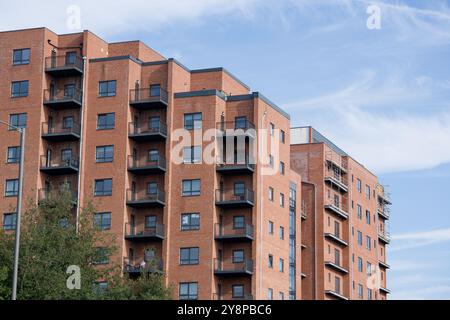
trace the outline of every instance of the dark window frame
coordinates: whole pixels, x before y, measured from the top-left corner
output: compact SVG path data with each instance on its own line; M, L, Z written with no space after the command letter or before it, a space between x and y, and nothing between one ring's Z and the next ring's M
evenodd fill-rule
M22 48L20 49L14 49L13 52L13 60L12 62L13 66L27 65L30 64L31 56L31 49L29 48ZM28 59L24 58L24 52L28 52ZM16 53L19 53L21 58L16 60Z
M5 231L12 231L16 229L17 221L17 213L12 212L10 213L5 213L3 216L3 224L2 224L4 232ZM12 222L7 224L7 218L12 218Z
M200 255L199 248L200 247L185 247L180 249L179 255L180 254L179 264L183 266L186 265L198 265L200 260L199 253ZM183 252L187 252L188 257L187 258L183 258Z
M110 163L114 161L114 145L108 145L104 146L96 146L96 163ZM112 151L112 155L111 156L107 156L107 151ZM101 152L103 153L103 157L99 157L99 152Z
M115 129L115 113L113 112L111 113L106 113L98 114L97 117L97 130L111 130ZM104 124L100 124L100 119L104 117L104 120L105 118ZM109 118L112 114L112 119L113 121L111 125L109 122L110 118Z
M99 89L98 93L99 97L103 98L108 97L115 97L117 93L117 80L107 80L105 81L100 81L98 90ZM107 87L102 87L105 86Z
M197 300L198 298L198 282L183 282L179 284L179 299L182 300ZM187 286L187 294L182 294L182 290L183 286ZM191 286L193 288L195 288L195 290L191 290Z
M181 216L180 221L181 231L187 231L200 230L200 213L182 213ZM193 224L192 221L192 216L194 215L198 215L198 224ZM183 217L188 217L189 223L190 224L183 224Z
M182 196L185 197L191 197L200 196L201 194L201 179L187 179L182 181ZM199 188L194 190L193 187L193 183L195 182L198 181ZM189 184L190 188L189 189L185 189L185 183L188 184Z
M7 148L7 152L6 163L9 164L15 164L20 163L21 152L20 147L21 146L13 146ZM13 150L16 150L12 152L16 155L13 157L11 157L9 152Z
M5 182L5 194L4 192L5 197L17 197L19 193L19 179L7 179ZM12 190L9 190L9 186L12 182L13 186Z
M188 113L184 114L183 122L184 126L184 129L189 130L193 130L202 129L203 116L201 112L197 112L195 113ZM195 119L195 117L198 117L199 115L200 119Z
M13 81L11 84L11 98L15 98L28 97L29 93L29 80L23 80L19 81ZM16 85L18 85L18 92L16 92ZM25 85L26 83L26 87Z
M99 212L94 214L94 228L95 228L100 231L103 231L110 230L112 225L112 213L110 212ZM109 217L110 218L105 218L105 217ZM100 219L97 218L99 217Z
M94 183L94 196L97 197L112 196L113 186L113 179L111 178L107 178L105 179L96 179ZM111 186L111 189L107 189L105 188L105 184L106 182L110 182ZM97 184L102 184L102 186L101 190L99 189L97 189Z

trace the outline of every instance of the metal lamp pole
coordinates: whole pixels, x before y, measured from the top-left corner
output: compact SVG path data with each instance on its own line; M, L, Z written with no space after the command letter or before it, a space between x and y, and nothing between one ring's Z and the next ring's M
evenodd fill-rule
M0 123L5 125L14 130L18 131L20 134L20 151L19 174L18 194L17 203L16 228L15 231L15 242L14 259L13 272L12 295L12 300L16 300L17 296L17 285L18 271L19 257L20 241L21 221L23 190L24 168L25 142L26 132L25 128L20 128L0 120Z

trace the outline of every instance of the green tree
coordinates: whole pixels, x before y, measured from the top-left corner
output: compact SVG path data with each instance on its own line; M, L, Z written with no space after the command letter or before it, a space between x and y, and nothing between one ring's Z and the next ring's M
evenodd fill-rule
M64 188L56 193L50 194L45 201L41 201L38 205L30 204L22 219L18 282L18 299L56 300L63 299L74 299L78 300L95 299L170 299L170 288L166 288L164 284L164 276L160 274L143 275L135 281L122 274L121 266L116 263L114 257L119 257L113 235L95 229L93 222L94 207L90 204L81 210L77 222L74 201L70 193ZM11 291L14 235L0 231L0 299L10 299ZM80 270L81 288L77 290L70 290L67 286L67 280L70 275L66 273L69 266L78 266ZM96 283L107 282L109 287L105 290L100 290ZM105 265L98 265L98 261L106 260L111 262Z

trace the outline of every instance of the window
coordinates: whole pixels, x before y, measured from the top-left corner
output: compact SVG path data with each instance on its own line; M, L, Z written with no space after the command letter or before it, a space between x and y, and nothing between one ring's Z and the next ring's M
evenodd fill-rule
M367 200L368 198L369 200L371 196L370 187L371 186L366 185L365 190Z
M280 225L279 232L279 236L281 240L284 240L284 227L281 227Z
M154 84L156 85L151 85L150 88L150 96L153 97L159 97L161 94L161 86L158 84Z
M101 231L110 230L111 226L111 213L109 212L105 212L103 213L96 213L94 216L94 228Z
M113 162L114 156L114 146L98 146L100 147L96 147L96 162L98 163L102 163Z
M13 65L20 65L29 64L30 62L30 49L26 48L28 49L19 49L13 50Z
M184 128L187 130L201 129L202 127L202 113L194 113L190 114L185 114L184 117Z
M95 180L94 196L111 196L112 194L112 179L102 179L98 180Z
M99 96L102 97L111 97L116 95L116 80L111 80L113 81L103 81L99 82Z
M273 300L273 289L269 288L268 291L268 300Z
M362 183L360 179L357 179L357 190L360 194L362 191Z
M285 143L285 131L281 130L280 131L280 139L281 143L285 144L283 143Z
M285 195L282 193L280 193L280 207L284 207L285 205Z
M195 230L199 230L200 228L200 214L198 213L187 213L181 215L181 229L182 231Z
M235 263L243 263L244 261L244 250L235 250L233 251L232 262Z
M199 263L199 248L197 247L193 247L191 248L181 248L180 251L180 264L183 265L194 265Z
M273 169L274 165L274 159L273 155L270 154L269 157L269 163L270 167L272 167Z
M232 288L232 297L235 298L244 298L244 286L242 285L233 285Z
M285 164L284 162L280 162L280 173L281 175L285 175Z
M27 122L27 115L26 113L22 113L20 114L11 114L10 117L10 125L20 128L26 128ZM13 130L12 128L11 130Z
M269 234L272 235L273 235L274 231L274 223L271 221L269 221Z
M20 81L12 82L11 89L11 97L15 98L20 97L24 97L28 96L29 86L29 81L27 80L25 81Z
M99 247L95 249L95 256L93 262L93 264L100 265L108 264L109 262L109 256L107 248Z
M18 196L19 190L19 180L17 179L13 179L9 180L6 180L5 192L5 196L8 197L14 197Z
M233 229L244 229L245 227L245 217L243 216L234 216L233 219Z
M366 236L366 249L370 251L371 250L371 246L372 242L370 236Z
M16 226L17 218L17 214L15 213L5 213L3 219L3 228L6 232L7 231L15 230Z
M180 283L179 290L179 299L182 300L197 300L198 298L198 283L194 282L190 283Z
M72 52L67 52L65 58L65 62L67 67L68 66L75 65L77 56L77 53L74 51L70 51Z
M371 214L369 210L366 210L366 223L370 225L371 223Z
M283 292L279 292L279 300L284 300L284 293Z
M340 225L338 221L335 221L334 226L334 235L339 238L340 238Z
M269 200L272 201L274 200L274 189L271 187L269 187Z
M158 191L158 184L155 182L149 182L147 185L147 195L157 195Z
M75 90L76 92L75 85L73 84L68 84L64 86L64 97L70 98L74 98L75 96Z
M340 280L342 280L338 277L335 277L335 292L339 294L341 293L341 284Z
M200 179L197 179L193 180L183 180L182 185L182 196L199 196L201 192L201 181Z
M362 234L360 231L357 231L357 237L358 245L361 246L363 245Z
M236 117L235 120L235 129L247 129L247 117L243 116L244 117Z
M183 161L185 164L189 164L200 163L201 161L202 155L202 151L201 146L192 146L190 147L184 147L183 152Z
M7 158L7 163L11 164L14 163L19 163L20 161L20 156L21 150L20 152L20 147L8 147Z
M367 276L371 276L372 274L372 264L369 262L367 262L366 265L366 272Z
M110 130L115 128L115 113L107 113L105 114L100 114L98 115L97 124L97 129L100 130Z
M148 155L148 162L151 163L158 163L159 157L159 151L157 150L149 150Z
M268 266L269 268L273 269L273 255L269 254L268 259Z
M363 286L362 284L358 284L358 297L361 299L363 299Z
M100 295L100 296L105 294L108 288L108 282L104 281L100 281L102 282L98 282L94 283L94 287L93 289L95 294Z
M341 265L340 262L340 251L337 249L335 249L335 264L339 266Z
M357 215L358 219L362 220L362 209L361 205L357 204Z
M74 126L74 117L72 116L66 116L68 117L63 117L63 129L72 129Z
M279 261L279 272L284 272L284 259L280 258Z
M237 196L241 196L245 195L245 183L241 182L238 182L234 183L234 195Z
M273 123L270 123L270 135L273 136L274 136L275 126Z
M145 229L156 229L157 225L157 217L153 215L150 215L145 217Z
M359 272L363 272L363 261L361 257L358 257L358 270Z
M367 298L368 300L372 300L372 290L368 288L367 289Z
M155 249L151 248L144 250L144 261L147 263L153 263L157 261L156 258L156 256Z

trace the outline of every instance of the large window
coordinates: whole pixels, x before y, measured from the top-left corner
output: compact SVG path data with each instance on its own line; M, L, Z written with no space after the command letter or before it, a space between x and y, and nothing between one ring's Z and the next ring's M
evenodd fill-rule
M201 129L202 127L202 113L193 113L189 114L185 114L184 117L184 128L187 130Z
M242 285L233 285L232 288L232 298L238 298L236 299L244 298L244 286Z
M244 259L244 255L245 257L244 250L239 249L241 250L234 250L233 253L232 259L233 263L243 263L245 258Z
M112 194L112 179L98 179L100 180L95 180L95 183L94 196L111 196Z
M201 180L199 179L195 179L193 180L183 180L182 185L182 195L185 196L199 196L201 192Z
M7 163L11 164L14 163L19 163L20 161L20 156L21 150L20 152L20 147L8 147L7 158Z
M20 97L24 97L28 96L29 88L29 81L27 80L25 81L20 81L12 82L11 89L11 97L15 98Z
M195 230L199 230L200 228L200 214L198 213L186 213L181 215L181 230L184 231Z
M114 158L114 146L98 146L100 147L96 147L96 161L97 163L101 163L112 162Z
M183 162L186 164L190 164L199 163L201 162L202 154L202 147L200 146L191 146L189 147L184 147L183 152Z
M17 214L15 213L5 213L3 219L3 228L6 232L7 231L15 230L16 226Z
M183 265L195 265L199 263L199 248L197 247L192 247L190 248L181 248L180 251L180 264Z
M179 290L179 299L182 300L197 300L198 298L198 283L194 282L190 282L192 283L180 283Z
M99 247L95 249L95 254L93 262L93 264L98 265L104 265L109 263L109 254L107 249L102 247Z
M9 180L6 180L5 189L5 196L8 197L13 197L18 196L19 188L19 180L17 179L13 179Z
M103 81L99 82L99 96L102 97L111 97L116 95L116 80L111 80L113 81Z
M26 49L19 49L13 50L13 65L20 65L29 64L30 62L30 49L28 48Z
M110 230L111 226L111 213L109 212L106 212L102 213L96 213L94 216L94 228L97 228L95 229L103 231L106 230Z
M14 126L20 128L25 128L27 124L27 115L26 113L23 113L19 114L11 114L10 116L10 120L9 122L11 126ZM11 130L13 130L12 128Z
M100 130L110 130L115 128L115 113L107 113L105 114L99 114L98 116L97 125L97 129Z

